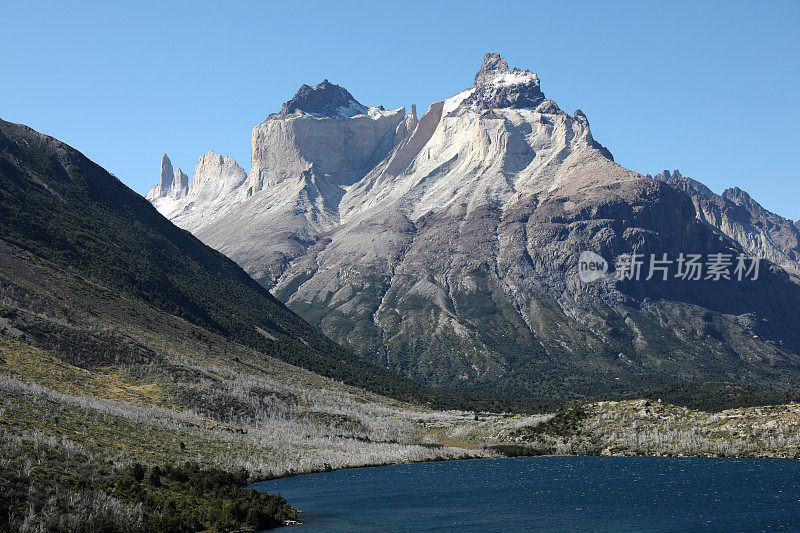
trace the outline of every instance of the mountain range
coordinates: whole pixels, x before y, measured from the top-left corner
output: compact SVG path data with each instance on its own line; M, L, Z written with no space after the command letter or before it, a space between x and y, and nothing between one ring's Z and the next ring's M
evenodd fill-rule
M189 184L164 155L160 183L146 196L160 212L210 246L236 261L246 272L314 326L368 360L390 370L439 387L516 399L569 398L717 390L743 385L788 390L800 385L799 225L768 212L738 188L719 195L676 172L647 177L616 164L610 151L593 138L585 113L568 114L544 94L537 74L509 66L499 54L486 54L470 88L434 104L419 118L415 107L392 110L360 104L347 89L326 81L314 86L304 85L281 109L253 128L249 176L233 159L210 152L202 157ZM758 279L638 280L607 276L591 284L580 280L578 259L587 249L610 261L626 254L676 258L688 255L760 258Z
M511 68L497 54L488 54L471 88L432 106L424 115L361 105L347 90L328 82L305 87L255 130L250 175L230 158L210 152L201 157L192 178L162 155L161 181L147 196L159 210L193 230L180 229L121 181L68 145L24 126L0 121L0 486L0 530L123 531L252 530L295 523L299 513L280 495L257 494L243 487L254 480L338 468L428 460L546 454L798 457L796 404L705 413L661 403L660 399L710 410L798 401L797 224L762 208L739 188L718 195L676 171L642 177L615 164L609 151L593 139L583 113L568 115L544 96L536 74ZM758 276L726 279L634 279L612 258L627 254L760 256ZM634 397L651 399L573 403L564 399ZM201 241L216 239L242 266ZM582 270L588 251L592 267L612 268L606 275ZM531 414L543 398L555 409L547 414ZM314 325L360 353L344 349ZM398 373L442 387L432 389Z

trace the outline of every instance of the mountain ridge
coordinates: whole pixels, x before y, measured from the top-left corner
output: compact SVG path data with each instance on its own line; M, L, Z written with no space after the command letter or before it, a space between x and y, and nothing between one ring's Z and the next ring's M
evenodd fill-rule
M687 193L692 198L698 217L719 230L726 236L739 243L750 253L767 259L783 268L795 279L800 281L800 221L795 222L765 209L746 192L738 187L730 187L718 195L698 181L682 176L678 170L671 173L665 170L654 177L675 186Z

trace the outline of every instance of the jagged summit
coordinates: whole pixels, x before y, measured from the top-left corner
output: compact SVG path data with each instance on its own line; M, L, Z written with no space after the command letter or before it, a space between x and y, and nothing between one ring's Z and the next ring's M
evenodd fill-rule
M165 216L172 217L182 212L188 205L198 202L206 204L225 199L230 194L236 191L247 178L247 173L231 157L220 155L211 150L200 157L190 181L188 176L178 167L173 173L171 161L165 153L162 157L161 172L161 182L151 189L146 198Z
M220 155L211 150L201 156L195 168L189 193L193 200L203 199L212 200L220 198L236 189L246 180L247 174L232 157Z
M331 83L326 79L314 86L303 84L293 98L283 104L279 116L287 116L299 111L319 117L348 118L356 115L368 113L368 108L357 101L344 87Z
M737 205L745 207L754 210L767 217L774 217L779 216L774 213L764 208L757 202L745 191L738 187L733 187L724 190L721 196Z
M476 112L485 112L493 109L508 108L534 108L540 105L546 99L540 87L540 81L537 75L528 70L521 70L517 68L510 69L505 59L496 53L487 53L484 57L480 70L475 75L473 88L470 93L461 103L460 107L466 108Z
M487 53L484 57L480 70L476 73L473 86L477 87L496 86L531 85L538 88L540 84L538 76L529 70L520 70L519 68L509 69L508 65L505 59L496 53Z
M660 173L655 175L654 179L665 182L677 187L686 192L693 192L702 196L708 199L714 198L716 195L706 186L698 181L684 176L677 169L671 173L667 170L664 170Z

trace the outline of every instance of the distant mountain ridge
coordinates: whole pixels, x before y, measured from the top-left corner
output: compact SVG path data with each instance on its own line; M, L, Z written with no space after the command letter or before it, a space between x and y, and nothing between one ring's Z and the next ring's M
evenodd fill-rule
M800 281L800 221L794 222L765 209L746 192L737 187L726 189L721 195L717 195L698 181L682 176L677 169L672 173L665 170L654 178L675 186L690 195L700 218L739 244L751 254L767 259L783 268L796 279Z
M793 387L800 382L800 320L791 309L800 304L799 286L792 282L792 224L763 214L733 215L743 195L730 194L722 217L703 207L685 184L642 176L615 163L610 151L593 138L586 115L578 109L570 116L543 93L538 75L509 66L499 54L486 54L471 87L433 105L422 115L366 106L350 118L329 112L313 115L292 104L292 114L276 113L253 129L250 176L230 194L204 202L183 200L169 218L230 257L295 311L335 339L380 365L435 385L515 397L621 395L654 387L703 386L708 383L754 383L768 387ZM589 249L612 261L621 254L755 254L768 259L758 284L679 283L581 282L577 272L578 256ZM299 90L294 102L329 96L337 107L344 93L325 83Z

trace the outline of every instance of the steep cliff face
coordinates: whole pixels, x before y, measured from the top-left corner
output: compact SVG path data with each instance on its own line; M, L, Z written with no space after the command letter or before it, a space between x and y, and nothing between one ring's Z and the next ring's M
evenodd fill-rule
M395 130L405 117L405 108L389 111L376 108L367 108L351 98L350 103L345 102L346 107L321 107L331 114L308 113L303 110L305 99L284 104L284 110L291 109L291 113L274 114L253 129L251 172L250 186L255 193L304 172L310 172L336 186L348 186L362 178L374 164L382 159L394 143ZM339 102L341 97L329 94L324 83L309 89L309 97L319 90ZM316 104L308 109L319 109Z
M766 210L747 193L737 187L727 189L719 196L696 180L682 176L677 169L673 174L665 170L654 178L670 184L685 192L692 198L698 217L709 224L740 245L750 253L766 259L780 266L796 279L800 281L800 228L797 223Z
M173 219L231 257L290 306L329 335L385 367L437 385L517 397L587 395L706 381L737 381L778 387L800 382L800 322L791 309L800 303L800 291L782 269L764 264L758 283L668 280L661 282L616 281L608 278L587 285L578 277L579 254L589 249L611 261L620 254L736 254L752 250L697 219L691 195L662 181L639 175L615 163L609 151L594 139L584 113L567 114L543 94L539 78L529 71L511 69L498 54L487 54L470 88L432 105L422 117L360 105L346 90L328 83L304 88L278 112L253 130L252 172L246 183L225 198L230 210L206 225Z

